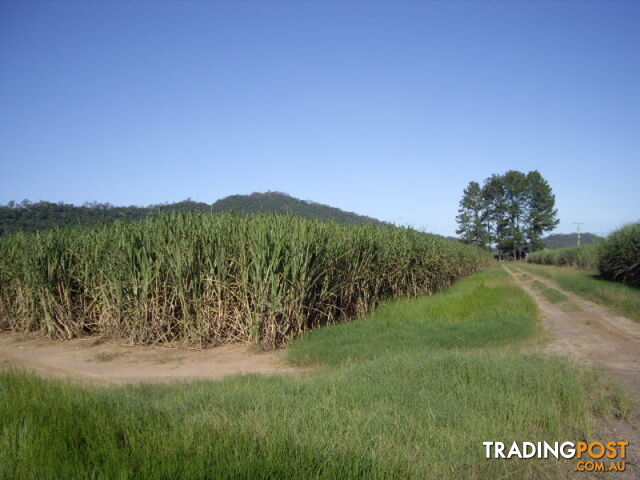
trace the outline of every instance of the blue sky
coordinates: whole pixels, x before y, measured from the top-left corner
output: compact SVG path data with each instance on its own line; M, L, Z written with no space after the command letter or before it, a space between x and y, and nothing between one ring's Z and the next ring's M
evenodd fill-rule
M556 193L562 232L573 231L573 222L582 221L586 230L604 234L640 215L640 2L270 2L0 2L0 203L23 199L73 202L93 201L143 205L191 198L208 203L231 194L273 190L443 234L453 234L458 201L467 182L510 170L540 170Z

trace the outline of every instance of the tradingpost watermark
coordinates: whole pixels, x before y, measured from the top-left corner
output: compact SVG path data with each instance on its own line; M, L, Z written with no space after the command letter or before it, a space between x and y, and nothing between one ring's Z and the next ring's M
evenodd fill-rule
M598 441L588 442L581 441L577 442L555 442L549 443L545 441L531 442L527 441L519 442L515 441L509 445L502 442L487 441L483 443L486 458L497 459L510 459L514 458L527 459L576 459L575 471L602 472L624 471L626 467L626 460L628 441L616 441L602 442Z

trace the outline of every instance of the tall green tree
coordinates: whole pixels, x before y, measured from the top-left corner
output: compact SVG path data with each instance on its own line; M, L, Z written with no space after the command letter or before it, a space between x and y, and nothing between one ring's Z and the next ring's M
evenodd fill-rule
M495 174L485 180L482 190L482 195L485 207L482 217L490 236L490 244L497 249L499 258L502 258L505 247L505 239L507 235L508 224L507 207L507 198L504 177L500 175Z
M486 227L484 216L484 202L482 194L482 190L478 182L471 181L463 193L463 197L459 205L458 216L456 217L459 227L455 232L462 238L463 242L475 245L481 248L488 248L490 241L489 233Z
M527 207L528 187L526 175L521 172L512 170L505 173L503 177L506 212L506 226L500 240L503 251L508 252L516 258L520 258L526 245L525 238L525 226L527 214Z
M527 242L532 251L538 250L544 248L544 243L541 238L545 233L551 231L558 225L557 210L555 207L555 197L549 184L536 169L527 174L528 189L527 208L526 236Z
M534 251L543 247L542 237L544 233L553 230L558 223L555 199L550 186L538 171L532 171L526 174L515 170L511 170L502 175L494 174L486 179L481 188L477 182L470 182L463 194L457 219L459 227L457 233L463 241L483 247L492 246L496 248L499 258L510 257L517 259L522 258L526 251Z

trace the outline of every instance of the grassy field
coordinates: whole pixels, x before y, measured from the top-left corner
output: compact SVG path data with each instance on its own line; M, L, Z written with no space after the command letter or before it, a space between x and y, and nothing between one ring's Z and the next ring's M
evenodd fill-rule
M565 267L546 266L520 263L519 267L534 274L540 275L555 281L559 286L605 306L615 312L633 319L640 321L640 288L627 285L618 282L606 280L598 276L596 271L581 270Z
M308 220L291 215L193 214L167 215L129 223L120 222L92 229L82 228L53 230L38 234L16 233L0 239L0 329L24 332L33 331L65 339L96 333L143 344L177 342L193 345L216 344L234 341L252 342L266 349L275 347L312 328L351 319L369 311L385 299L434 292L489 265L490 253L458 242L406 228L367 224L348 226L330 222Z
M17 371L0 373L0 478L146 479L267 478L387 479L392 478L556 478L565 471L559 461L485 460L482 441L547 440L583 439L592 435L596 417L608 417L624 412L624 398L612 387L603 387L593 374L560 358L519 352L517 348L495 348L516 345L537 334L536 309L532 301L497 265L433 296L395 301L354 322L324 327L303 335L290 348L289 359L296 364L318 366L314 374L301 378L285 377L239 376L216 382L116 387L90 387L43 379Z

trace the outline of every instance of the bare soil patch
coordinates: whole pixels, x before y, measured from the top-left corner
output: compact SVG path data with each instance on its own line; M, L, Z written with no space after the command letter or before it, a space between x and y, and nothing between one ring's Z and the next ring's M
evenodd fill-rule
M136 346L122 345L114 341L88 337L69 341L49 340L38 336L3 332L0 336L0 365L19 365L46 376L60 376L98 382L124 383L143 382L161 382L200 379L219 379L229 375L254 373L265 374L304 374L305 370L292 367L285 363L282 351L270 352L260 352L243 345L227 345L198 350L194 350L177 347L153 346Z

